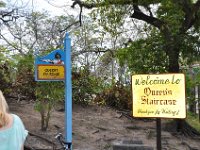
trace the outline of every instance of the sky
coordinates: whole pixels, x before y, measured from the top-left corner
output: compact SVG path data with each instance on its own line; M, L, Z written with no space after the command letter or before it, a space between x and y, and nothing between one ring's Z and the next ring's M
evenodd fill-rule
M72 0L0 0L6 3L6 7L4 8L0 8L0 10L6 9L11 10L17 6L19 9L19 13L28 14L32 12L38 11L45 12L47 11L52 17L55 16L66 15L64 16L73 15L77 18L79 17L79 11L80 11L78 6L74 9L71 8L71 6L73 2ZM2 34L5 36L10 38L10 34L8 30L4 29L5 30L1 30L1 34ZM2 40L0 40L0 43L2 43Z
M16 6L22 7L22 10L26 12L35 11L39 11L43 12L48 11L52 16L65 15L69 14L70 15L78 15L79 11L79 8L77 7L74 9L71 8L72 2L73 4L72 0L2 0L8 4L6 5L11 7Z

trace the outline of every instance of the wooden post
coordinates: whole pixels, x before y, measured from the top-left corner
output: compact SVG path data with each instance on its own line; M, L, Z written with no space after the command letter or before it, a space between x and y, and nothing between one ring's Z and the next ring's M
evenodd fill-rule
M158 118L156 120L156 124L157 138L157 150L161 150L162 146L161 145L161 120L162 119Z

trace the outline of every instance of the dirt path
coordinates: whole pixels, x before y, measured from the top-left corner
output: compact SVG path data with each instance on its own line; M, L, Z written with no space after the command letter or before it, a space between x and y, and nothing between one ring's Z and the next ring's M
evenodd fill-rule
M113 142L120 140L140 140L146 145L154 147L156 150L156 137L155 120L150 120L146 121L139 119L129 119L120 113L120 112L107 107L103 107L91 106L84 107L75 105L73 108L73 149L84 150L111 150ZM12 113L16 113L21 117L26 127L30 132L45 138L49 140L47 141L35 136L28 136L26 143L26 145L33 148L44 149L52 149L53 145L51 142L56 143L57 148L57 141L55 141L54 137L59 131L64 132L64 112L54 111L52 112L52 116L49 128L47 132L40 131L40 117L39 113L34 111L32 103L25 103L21 102L21 104L17 103L10 103L9 106ZM162 131L162 149L171 150L190 150L189 146L195 148L198 150L200 150L200 140L179 136L174 136L168 132Z

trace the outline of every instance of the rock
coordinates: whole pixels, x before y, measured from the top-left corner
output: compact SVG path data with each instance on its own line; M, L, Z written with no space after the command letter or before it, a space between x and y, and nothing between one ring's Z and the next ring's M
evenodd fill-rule
M113 145L113 150L153 150L153 147L148 146L144 145L142 141L140 140L121 140L123 141L114 142Z

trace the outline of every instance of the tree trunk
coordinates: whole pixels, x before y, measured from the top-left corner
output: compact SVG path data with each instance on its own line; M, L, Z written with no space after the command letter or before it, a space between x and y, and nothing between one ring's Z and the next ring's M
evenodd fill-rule
M45 130L45 126L44 128L45 124L45 117L43 113L41 113L41 130L44 131Z
M179 49L178 48L174 48L170 50L168 54L169 60L169 64L168 68L169 66L168 71L170 73L179 73L179 62L178 64L179 58Z
M177 45L174 46L172 45L170 50L168 51L169 65L168 72L171 73L179 73L180 69L179 71L179 51L180 53L179 46ZM176 128L177 132L182 132L183 130L184 120L182 119L176 119Z

